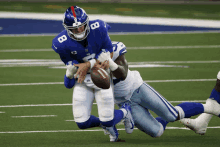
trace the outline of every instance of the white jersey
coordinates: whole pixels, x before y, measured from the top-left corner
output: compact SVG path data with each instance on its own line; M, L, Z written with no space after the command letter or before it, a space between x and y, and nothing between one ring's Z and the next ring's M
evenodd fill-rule
M128 71L126 79L122 81L122 80L117 79L114 77L113 76L114 90L115 103L118 104L125 101L130 100L131 97L134 91L138 88L143 84L143 80L138 71L130 71L128 68ZM122 42L112 42L113 46L114 53L113 56L113 61L114 61L121 55L127 52L126 47Z

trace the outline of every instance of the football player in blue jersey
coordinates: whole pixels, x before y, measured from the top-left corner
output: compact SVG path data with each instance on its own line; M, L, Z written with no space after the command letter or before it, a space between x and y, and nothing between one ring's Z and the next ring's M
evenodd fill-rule
M72 101L74 119L80 129L84 129L88 128L101 126L107 130L111 135L110 141L118 141L118 132L114 125L119 122L124 118L128 123L133 120L130 114L130 105L125 105L119 110L114 110L114 99L113 95L112 86L108 89L101 89L94 85L89 74L90 70L96 62L97 56L104 51L109 51L112 56L113 48L110 38L108 34L108 30L110 27L108 24L101 20L96 20L90 21L88 16L85 11L81 8L77 6L71 6L66 10L64 14L63 25L65 30L60 33L53 39L52 43L52 47L55 52L59 54L60 58L67 67L66 73L64 79L64 83L67 88L71 88L74 86ZM98 111L99 118L91 115L92 105L95 98L97 103Z
M130 71L124 54L127 53L125 45L121 42L113 42L113 49L114 53L111 59L109 53L102 53L98 56L98 60L102 63L101 67L104 68L110 65L110 69L114 76L113 81L114 85L114 89L115 103L120 107L125 104L129 104L131 106L132 116L134 120L135 126L140 130L153 137L159 137L163 134L167 124L171 122L203 113L206 113L218 116L220 116L220 106L215 99L208 99L206 104L197 103L193 102L188 102L182 103L174 107L173 105L166 100L163 96L147 83L143 82L142 78L138 71ZM150 114L149 110L151 110L157 114L159 117L155 118ZM115 66L114 70L112 70L111 66ZM130 133L129 128L125 132Z
M210 121L213 115L212 114L208 114L204 113L200 115L197 118L193 119L188 118L182 119L180 121L181 123L192 130L196 133L201 135L205 135L205 134L207 130L208 124ZM206 101L206 103L210 101L210 99L212 99L216 101L220 104L220 70L217 75L217 79L216 84L211 93L209 97Z

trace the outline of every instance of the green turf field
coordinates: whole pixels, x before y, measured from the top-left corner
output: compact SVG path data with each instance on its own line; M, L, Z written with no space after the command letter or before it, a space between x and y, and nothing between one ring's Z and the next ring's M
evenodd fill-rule
M55 66L62 67L61 64L55 65L59 60L58 55L50 47L54 36L34 36L4 37L0 36L0 147L61 147L78 146L101 147L120 146L131 147L135 146L160 147L219 147L220 126L218 117L213 117L210 123L207 132L204 136L197 135L193 131L187 130L178 122L168 124L167 129L161 137L156 139L149 136L138 130L134 130L133 134L126 134L122 125L116 125L120 130L120 138L127 142L109 143L109 136L105 136L101 128L94 128L86 130L79 130L73 120L71 103L72 101L72 90L66 89L63 84L63 79L66 69L50 68ZM198 34L157 34L135 35L109 35L113 41L122 41L127 47L126 58L130 66L135 65L162 65L165 67L131 68L131 70L137 70L141 73L143 80L152 86L174 105L176 105L182 101L198 101L203 103L209 96L215 84L217 74L220 69L220 33L200 33ZM220 12L219 5L162 5L150 4L86 3L37 3L15 2L0 2L0 11L38 12L45 13L63 13L68 6L73 5L77 5L84 8L88 14L112 14L132 16L145 16L175 18L209 19L220 20ZM94 103L92 114L97 116L97 105Z
M13 2L7 1L9 2L0 2L0 11L5 11L28 12L33 12L60 13L64 13L69 6L76 5L85 9L88 14L112 14L116 15L137 16L142 16L147 17L145 16L155 17L178 18L182 18L203 19L207 19L220 20L220 13L219 4L210 5L198 4L139 4L117 3L94 3L88 2L90 3L68 2L61 3L49 2Z
M136 129L131 135L126 134L122 125L116 126L120 129L120 138L127 141L122 143L109 143L109 137L104 135L103 131L99 128L94 128L87 130L79 130L73 120L71 103L72 99L72 90L66 89L62 83L65 69L48 68L53 65L43 66L34 66L33 62L24 61L25 59L36 60L44 59L53 62L60 59L54 51L45 49L50 49L51 43L54 36L23 37L0 37L1 46L0 49L0 138L0 146L14 146L24 147L43 146L53 146L58 147L65 146L116 146L127 146L170 147L183 147L187 146L204 147L210 146L215 147L219 146L219 119L214 116L208 127L218 127L215 129L209 128L205 136L200 136L191 131L187 130L178 122L170 123L167 130L161 137L156 139L149 136ZM141 64L171 65L175 67L130 68L140 71L142 78L157 90L175 106L181 101L199 101L203 102L208 98L215 83L216 76L220 68L220 60L219 56L220 52L220 45L219 41L220 37L219 33L205 33L203 34L165 34L143 35L111 35L111 40L122 41L127 47L126 58L130 65L140 64L140 62L145 62ZM97 107L94 103L92 114L97 115ZM30 63L29 66L16 64L21 62ZM9 62L9 59L20 59L15 62ZM40 49L35 52L34 49ZM25 51L22 49L30 49ZM200 79L202 81L194 81ZM172 129L169 127L177 127ZM142 47L142 49L137 48Z

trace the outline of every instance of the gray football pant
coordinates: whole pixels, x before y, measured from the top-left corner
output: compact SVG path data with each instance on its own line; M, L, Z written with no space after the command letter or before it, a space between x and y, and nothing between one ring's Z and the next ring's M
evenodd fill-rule
M171 104L154 89L149 85L145 83L143 83L139 88L135 90L130 100L130 101L125 102L130 104L131 106L132 114L134 121L136 127L142 131L154 137L156 137L157 134L160 130L161 126L159 122L150 114L149 110L153 111L155 113L159 116L166 120L167 122L171 122L175 121L178 116L178 111L174 108L175 107ZM120 106L124 105L123 104L122 102L119 106Z

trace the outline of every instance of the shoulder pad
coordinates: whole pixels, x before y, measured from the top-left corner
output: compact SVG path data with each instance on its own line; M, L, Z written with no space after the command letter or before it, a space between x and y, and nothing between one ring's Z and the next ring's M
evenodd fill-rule
M102 20L98 19L94 20L89 22L91 23L90 26L93 31L93 27L94 29L95 30L102 32L106 32L106 34L111 27L107 24L107 23ZM98 26L98 27L95 26L99 25Z
M64 51L63 50L65 49L65 43L62 41L66 41L68 38L69 37L65 34L62 33L58 35L52 40L52 48L56 53L60 53Z
M112 60L114 61L120 56L126 53L127 53L126 46L121 42L112 42L113 48L114 53L113 56Z

